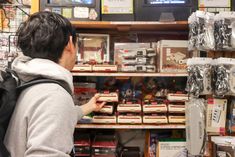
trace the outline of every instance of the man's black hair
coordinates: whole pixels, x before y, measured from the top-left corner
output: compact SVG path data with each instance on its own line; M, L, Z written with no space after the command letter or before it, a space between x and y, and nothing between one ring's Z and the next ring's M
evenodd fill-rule
M21 24L17 31L18 38L17 45L22 51L24 55L33 58L37 58L48 59L53 61L57 63L61 57L64 49L68 43L70 37L71 35L75 46L76 42L76 33L71 24L69 20L58 14L46 11L40 12L34 14L29 17L29 19Z

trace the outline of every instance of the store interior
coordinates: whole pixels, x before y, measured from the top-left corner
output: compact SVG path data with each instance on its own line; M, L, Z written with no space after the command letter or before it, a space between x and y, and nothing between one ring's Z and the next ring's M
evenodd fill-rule
M101 94L100 100L108 103L98 112L94 112L83 117L74 129L74 144L75 152L74 157L214 157L235 157L235 41L235 0L229 0L0 0L0 70L11 66L13 59L22 54L16 46L16 32L21 22L26 20L31 14L41 11L49 11L60 14L69 19L76 31L78 42L77 62L71 73L73 74L74 90L73 96L75 105L81 105L86 103L97 93Z

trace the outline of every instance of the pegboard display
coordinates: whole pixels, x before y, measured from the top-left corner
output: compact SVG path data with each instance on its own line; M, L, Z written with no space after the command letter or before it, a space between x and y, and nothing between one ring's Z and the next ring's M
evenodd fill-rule
M4 3L0 5L0 69L3 68L8 67L11 63L15 57L19 55L20 51L16 46L16 38L17 40L16 34L15 36L17 30L21 23L27 19L29 15L30 11L29 1L25 1L21 0L23 1L16 1L11 4L7 3Z

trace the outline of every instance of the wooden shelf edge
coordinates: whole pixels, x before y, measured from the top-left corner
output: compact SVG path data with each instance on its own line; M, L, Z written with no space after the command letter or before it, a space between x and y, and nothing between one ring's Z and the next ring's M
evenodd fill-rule
M154 125L142 124L136 125L138 124L77 124L76 127L77 129L81 128L82 129L185 129L185 125L181 124L174 124L158 125Z
M188 28L188 21L183 21L167 22L149 21L71 21L72 25L77 28L84 29L107 29L118 30L122 30L122 28L126 28L124 30L154 30L169 31L174 30L181 31L179 30L186 31Z
M83 72L72 72L72 75L75 76L93 76L95 77L100 76L104 76L109 77L107 76L122 77L186 77L189 75L186 73L119 73L121 72L113 73L101 73L89 72L91 73L85 72L87 73Z

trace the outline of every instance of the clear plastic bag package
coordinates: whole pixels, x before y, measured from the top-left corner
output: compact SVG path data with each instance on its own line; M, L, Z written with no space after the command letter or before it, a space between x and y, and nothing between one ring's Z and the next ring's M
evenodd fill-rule
M188 20L190 29L189 34L189 50L196 50L194 49L203 50L213 50L215 49L214 30L214 14L212 13L201 11L197 11L190 16Z
M215 16L214 19L214 30L215 46L216 50L218 50L223 51L221 50L233 51L235 48L235 12L221 12Z
M186 143L186 147L189 153L189 154L197 156L198 155L202 155L205 147L206 137L206 128L205 130L206 123L205 125L206 119L206 113L205 100L203 99L197 99L193 98L189 100L191 101L186 102Z
M213 74L214 72L213 81L214 92L215 96L219 97L223 97L225 95L230 95L235 96L235 59L229 58L220 58L213 60L212 65L213 63Z
M200 58L194 57L196 58L191 58L187 60L187 65L188 77L187 81L186 90L189 94L191 96L195 97L199 97L199 95L205 95L212 94L212 86L211 82L212 70L211 64L212 60L211 58Z

